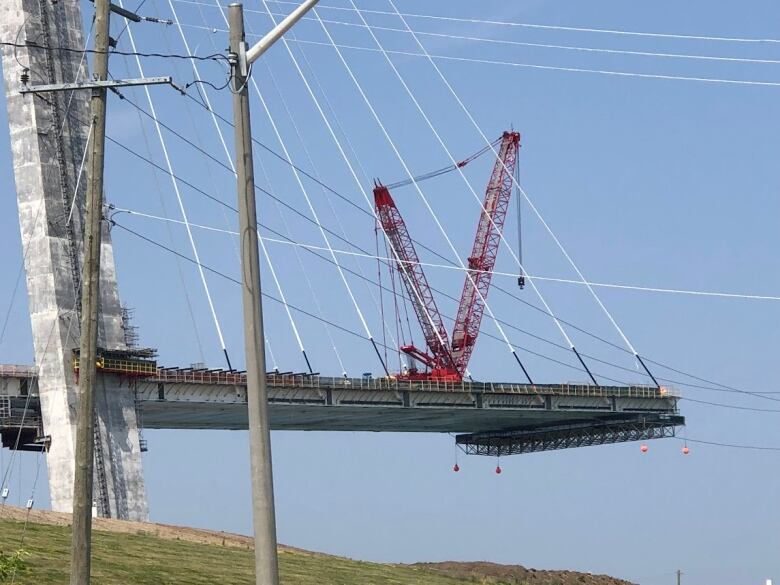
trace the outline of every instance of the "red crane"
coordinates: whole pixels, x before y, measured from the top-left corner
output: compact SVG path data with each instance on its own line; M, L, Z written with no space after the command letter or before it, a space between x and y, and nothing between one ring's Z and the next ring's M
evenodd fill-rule
M471 254L468 258L468 269L455 321L451 343L406 225L397 208L387 186L377 184L374 189L375 204L380 225L386 235L391 248L396 267L410 299L427 345L427 351L411 345L402 346L400 350L426 367L424 373L413 367L399 377L403 379L453 381L462 381L477 339L513 188L512 181L516 165L520 136L517 132L507 131L493 145L500 143L497 159L486 190ZM441 170L446 172L463 166L475 157L471 157L465 161ZM442 174L438 171L421 176L418 180Z

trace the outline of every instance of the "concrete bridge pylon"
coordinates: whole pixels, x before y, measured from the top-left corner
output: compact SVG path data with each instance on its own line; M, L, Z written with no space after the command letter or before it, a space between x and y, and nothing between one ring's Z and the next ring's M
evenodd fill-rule
M87 62L82 51L85 47L80 0L3 0L0 4L0 39L17 47L2 46L2 66L5 85L16 191L36 364L44 433L50 438L47 456L51 502L54 511L72 511L77 383L73 368L73 349L79 347L79 278L82 258L84 178L77 180L87 140L89 109L87 91L49 93L41 96L19 93L25 76L31 85L70 82L87 78ZM148 521L148 507L142 465L134 385L116 376L102 375L96 397L96 465L95 498L100 515L139 521ZM110 234L104 225L101 259L99 346L109 350L126 350L127 346Z

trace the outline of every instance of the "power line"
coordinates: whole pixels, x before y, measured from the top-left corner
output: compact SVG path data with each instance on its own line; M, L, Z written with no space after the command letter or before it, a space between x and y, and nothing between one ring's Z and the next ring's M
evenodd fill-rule
M770 409L751 407L747 407L736 405L707 401L685 397L679 399L699 404L737 410L756 412L775 413L780 413L780 409Z
M174 59L204 61L228 62L227 56L223 54L199 55L190 55L167 53L151 53L132 51L124 51L113 49L106 51L91 49L67 47L59 46L49 47L32 42L25 43L5 42L0 42L0 46L4 46L13 48L40 49L71 53L86 54L102 54L131 56L145 58L153 58Z
M693 439L689 438L685 439L677 437L678 440L694 443L715 446L748 450L771 451L780 451L780 446L762 446L741 444L737 444L720 442L703 440Z

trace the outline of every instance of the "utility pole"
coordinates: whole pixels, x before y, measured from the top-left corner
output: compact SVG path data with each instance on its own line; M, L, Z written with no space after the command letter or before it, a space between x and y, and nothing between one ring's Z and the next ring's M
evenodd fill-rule
M676 572L677 580L677 585L681 585L681 581L682 571L678 569Z
M250 115L246 72L242 73L236 65L233 69L233 98L238 196L245 348L246 356L248 424L250 437L250 463L252 483L253 523L255 545L256 585L278 585L279 581L269 422L268 413L261 291ZM237 56L245 51L243 9L241 4L231 4L229 8L230 52Z
M81 307L79 375L73 504L71 561L71 585L89 585L91 570L91 545L94 445L94 402L96 373L102 211L106 113L106 87L96 87L91 89L90 120L91 126L87 173L86 214L84 241L84 256L81 279ZM108 61L110 22L110 0L95 0L95 26L93 71L96 81L106 81L108 76Z
M270 435L266 381L265 348L262 310L256 203L254 185L253 155L248 84L251 63L258 58L315 4L318 0L307 0L254 46L248 50L245 41L243 9L242 4L230 4L228 8L230 57L232 78L238 200L245 348L246 357L248 422L250 439L250 464L252 484L253 525L255 541L255 565L257 585L278 585L279 581Z

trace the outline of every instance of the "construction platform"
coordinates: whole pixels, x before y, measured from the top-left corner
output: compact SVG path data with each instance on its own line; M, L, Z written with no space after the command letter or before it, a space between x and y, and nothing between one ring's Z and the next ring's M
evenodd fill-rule
M469 454L502 455L674 436L675 428L685 423L677 408L678 395L670 389L645 386L600 386L580 384L532 384L464 382L401 381L391 378L345 378L274 372L267 375L272 430L454 433L458 444ZM189 368L157 368L156 374L145 377L129 377L123 382L134 386L140 425L149 429L216 429L239 430L247 428L245 373ZM40 420L33 369L16 366L0 366L0 391L18 406L23 391L32 393L29 403L29 422ZM9 429L18 430L18 422L5 424L0 411L0 425L4 438Z

